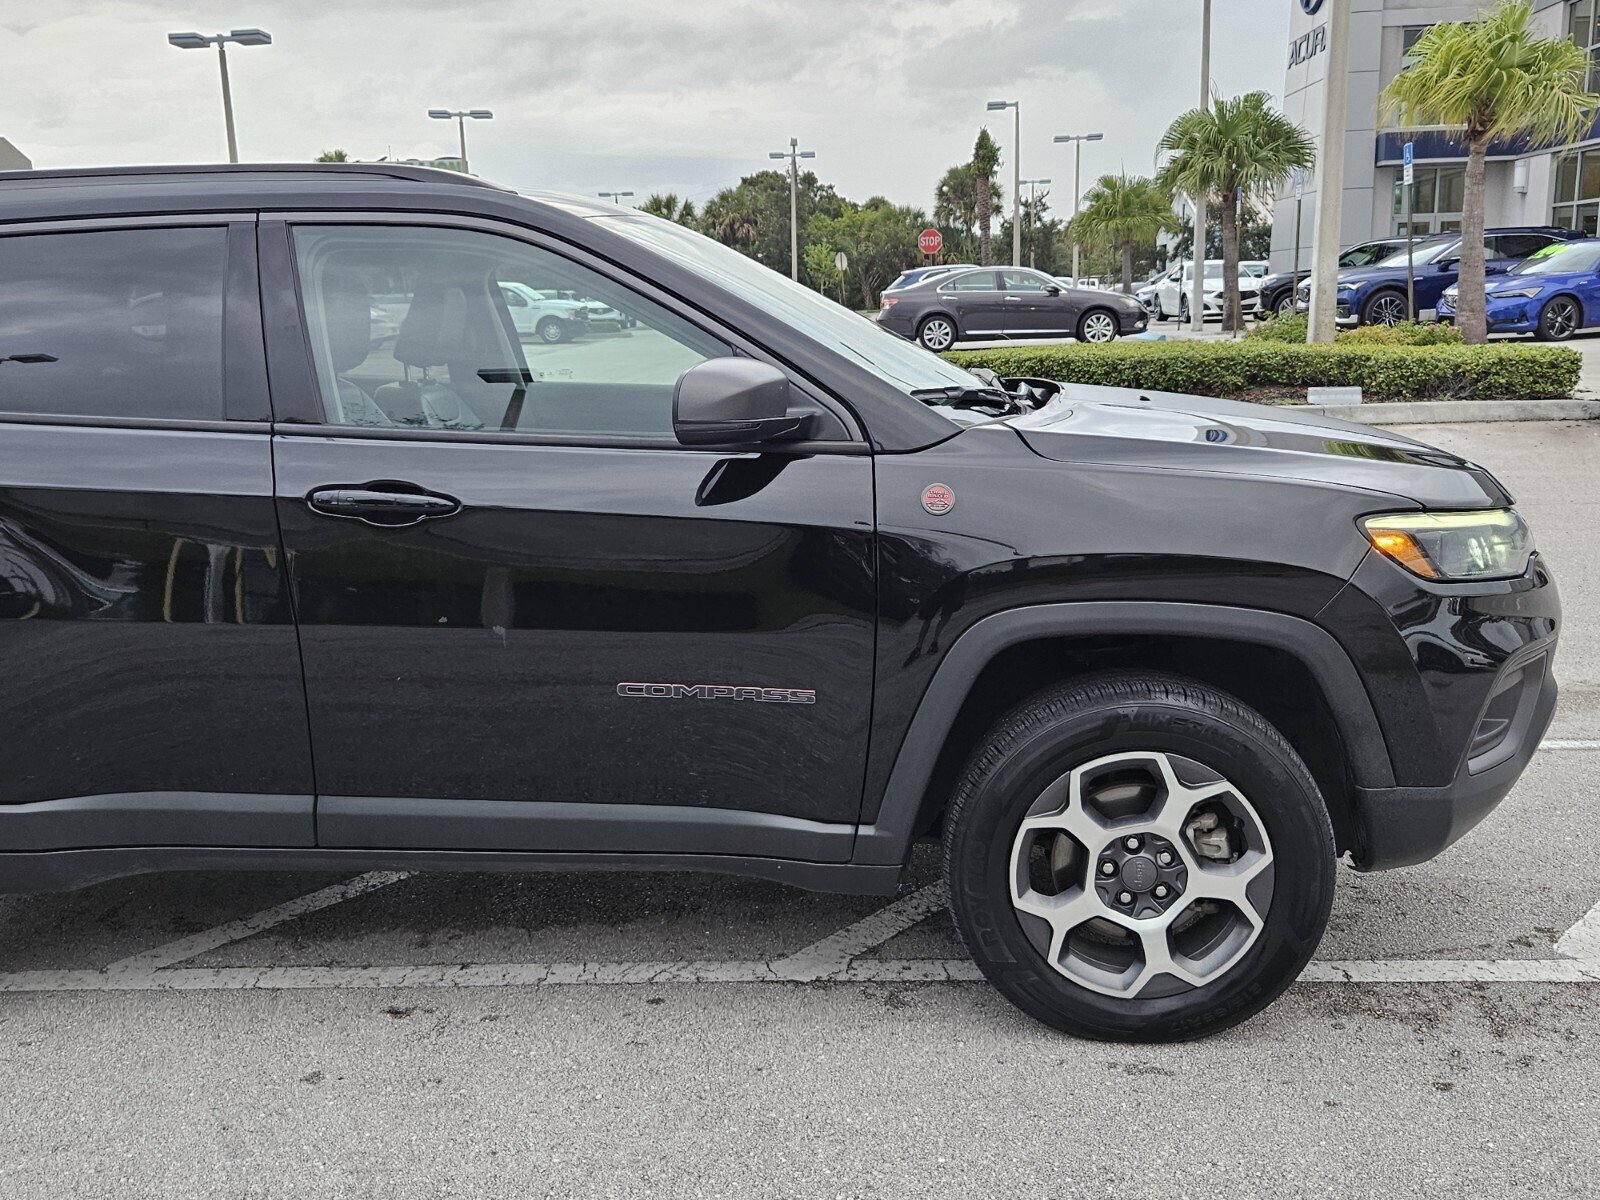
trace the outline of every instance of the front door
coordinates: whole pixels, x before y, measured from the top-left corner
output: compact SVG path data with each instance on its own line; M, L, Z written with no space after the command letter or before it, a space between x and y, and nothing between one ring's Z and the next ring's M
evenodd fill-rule
M1002 270L1001 275L1004 302L1008 317L1008 332L1014 335L1028 335L1073 332L1073 324L1069 316L1070 302L1062 296L1059 289L1053 298L1048 290L1055 285L1053 281L1031 270Z
M672 386L688 365L735 351L730 341L626 284L520 238L456 227L396 225L303 225L263 240L294 265L315 378L295 374L292 339L274 343L274 387L310 388L320 428L280 427L274 440L278 506L298 610L318 784L319 845L600 852L741 853L835 861L848 857L860 799L872 686L875 580L871 457L862 453L738 454L682 449L671 437ZM638 324L552 344L516 326L502 290L511 283L605 302ZM369 318L372 295L405 296L393 337Z

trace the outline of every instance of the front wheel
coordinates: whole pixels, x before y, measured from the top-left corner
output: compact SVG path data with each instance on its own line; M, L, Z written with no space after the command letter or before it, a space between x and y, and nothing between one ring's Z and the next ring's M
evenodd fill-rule
M1581 326L1581 317L1578 304L1572 297L1558 296L1547 303L1540 317L1536 334L1540 340L1563 341L1570 339Z
M1041 692L1001 718L968 761L945 820L945 862L955 926L986 977L1014 1003L1041 1021L1073 1035L1108 1040L1176 1042L1232 1027L1265 1007L1299 975L1325 930L1333 895L1336 848L1318 786L1291 745L1258 714L1226 694L1178 677L1141 672L1093 676Z
M943 315L926 318L918 328L917 339L922 346L937 353L948 349L956 341L957 332L953 321Z
M1076 334L1077 339L1081 342L1104 343L1113 341L1118 335L1118 325L1114 315L1103 309L1091 309L1080 318Z
M1154 316L1157 321L1164 323L1170 318L1165 311L1159 293L1155 298L1155 309Z
M539 321L536 327L536 333L540 340L547 344L555 344L566 340L568 335L565 324L557 318L548 317Z
M1407 319L1408 315L1405 296L1401 292L1391 291L1380 291L1369 299L1362 312L1362 324L1390 326L1398 324Z
M1290 315L1294 312L1295 300L1292 290L1285 293L1274 303L1273 310L1276 315L1281 317Z
M1180 298L1179 320L1181 325L1188 325L1190 322L1190 308L1187 296Z

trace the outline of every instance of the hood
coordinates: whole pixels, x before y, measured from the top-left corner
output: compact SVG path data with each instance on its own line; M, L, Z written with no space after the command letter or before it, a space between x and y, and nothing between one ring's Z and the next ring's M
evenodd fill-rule
M1133 466L1302 480L1366 490L1409 506L1463 509L1506 506L1513 500L1488 471L1457 456L1405 437L1351 422L1309 414L1290 407L1275 407L1172 393L1069 384L1045 408L1006 420L1037 455L1061 462L1115 462Z

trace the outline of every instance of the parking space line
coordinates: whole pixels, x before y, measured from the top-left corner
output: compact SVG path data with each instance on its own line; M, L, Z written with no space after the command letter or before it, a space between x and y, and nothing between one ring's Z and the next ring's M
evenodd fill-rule
M858 956L885 943L945 906L945 890L943 884L932 884L898 900L827 937L772 963L772 969L782 978L816 980L844 971Z
M112 973L167 968L208 951L263 931L269 928L345 901L409 877L412 872L370 872L346 881L307 894L251 915L141 952L113 963L106 969Z
M1597 903L1590 911L1557 940L1555 948L1558 953L1568 957L1593 963L1600 962L1600 903Z
M1600 750L1600 740L1594 739L1549 739L1540 743L1539 750L1544 751L1583 751Z

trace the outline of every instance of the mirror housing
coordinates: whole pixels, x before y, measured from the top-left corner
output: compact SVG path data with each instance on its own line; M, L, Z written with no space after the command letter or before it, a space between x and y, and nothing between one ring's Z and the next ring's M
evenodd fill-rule
M1059 297L1062 293L1061 287L1054 285L1048 285L1045 290L1046 294L1053 297Z
M678 379L673 396L673 431L679 443L686 446L742 445L777 440L797 432L806 417L789 413L790 387L788 377L776 367L747 358L723 357L708 359L686 370Z

